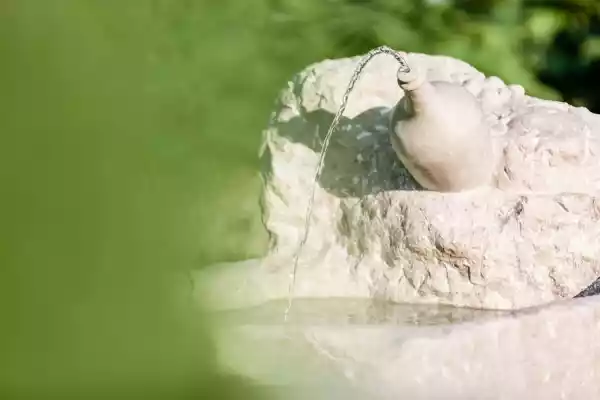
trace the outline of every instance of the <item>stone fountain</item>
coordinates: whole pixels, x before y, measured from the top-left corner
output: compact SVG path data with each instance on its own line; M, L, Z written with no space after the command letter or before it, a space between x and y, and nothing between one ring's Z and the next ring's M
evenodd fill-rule
M346 398L469 399L600 399L600 297L574 298L598 293L600 264L600 117L583 108L528 96L520 85L508 85L496 77L487 77L468 64L449 57L410 53L404 55L410 67L419 71L421 82L439 82L460 91L480 120L472 125L473 111L465 112L460 99L447 93L436 101L436 113L446 113L455 142L435 133L444 123L397 124L399 106L406 108L409 91L396 73L398 65L392 57L376 57L364 70L328 148L323 171L317 183L308 237L297 267L292 308L287 322L283 320L294 258L304 231L307 206L324 137L360 57L325 61L309 66L294 77L281 92L265 133L262 157L264 164L263 219L271 239L270 250L263 259L216 266L198 275L197 294L224 318L220 339L223 360L231 369L267 384L317 385L317 392ZM446 149L457 168L446 168L440 182L457 182L473 171L489 177L483 185L456 190L457 185L435 186L414 171L416 163L432 170ZM394 141L406 134L412 128L419 150L409 163ZM479 139L467 143L472 126L481 126Z

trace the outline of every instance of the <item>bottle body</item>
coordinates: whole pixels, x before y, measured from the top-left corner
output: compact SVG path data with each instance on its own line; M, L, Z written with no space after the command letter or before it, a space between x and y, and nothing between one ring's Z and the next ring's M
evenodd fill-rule
M416 78L407 84L401 83L406 94L398 103L392 113L390 130L392 145L399 159L409 171L420 185L429 190L445 192L457 192L490 185L493 180L495 165L494 151L491 138L483 116L483 112L476 98L462 86L446 82L430 82Z

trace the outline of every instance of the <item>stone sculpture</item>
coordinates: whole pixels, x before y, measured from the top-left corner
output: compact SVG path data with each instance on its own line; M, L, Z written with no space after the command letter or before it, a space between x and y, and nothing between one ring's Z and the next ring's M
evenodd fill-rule
M305 258L299 269L297 295L323 296L338 295L374 297L403 302L422 302L502 309L532 306L576 295L600 275L598 240L600 228L596 191L600 186L600 118L585 109L529 97L520 86L507 86L497 77L488 78L465 63L447 57L407 54L408 64L423 72L428 81L450 82L469 92L478 102L498 158L496 179L490 190L449 193L422 190L409 172L397 161L390 142L388 119L403 91L395 84L397 64L392 58L378 57L366 68L351 97L345 119L330 145L319 189ZM300 73L283 93L265 138L270 166L266 177L265 223L274 238L272 251L264 262L265 272L278 270L287 275L290 261L297 248L319 146L319 133L325 132L358 58L320 62Z
M497 157L495 177L489 189L447 193L423 189L397 158L390 142L390 122L394 108L405 95L397 83L397 63L392 57L378 56L366 67L349 100L349 104L327 152L324 171L317 183L310 233L300 259L294 292L297 297L359 297L411 303L441 304L498 309L511 309L539 305L577 295L600 275L600 208L596 194L600 186L600 117L583 108L527 96L519 85L505 85L498 77L487 77L466 63L447 57L410 53L405 55L410 65L421 71L428 82L449 82L470 93L479 105ZM270 251L258 266L231 274L241 303L286 297L294 255L304 229L307 204L323 136L340 104L343 93L360 57L319 62L296 75L281 93L264 136L263 158L265 187L262 200L264 223L271 237ZM228 291L227 301L237 298Z
M351 97L344 117L328 148L324 171L317 183L310 231L298 267L290 319L283 323L285 300L288 290L294 257L304 233L306 211L324 135L338 108L348 82L360 58L322 61L299 72L282 92L264 136L264 166L263 219L272 239L266 258L215 267L200 273L196 293L213 309L243 309L219 315L234 323L221 325L217 352L227 369L276 388L273 398L310 398L432 399L579 399L600 397L599 360L600 296L573 300L600 292L600 232L600 117L585 109L527 96L519 85L506 85L496 77L487 77L464 62L447 57L406 53L413 75L397 72L396 60L381 56L367 66ZM443 90L436 103L423 103L415 89L429 87ZM434 118L419 122L409 107L424 105L434 112ZM456 142L430 136L437 129L456 135Z

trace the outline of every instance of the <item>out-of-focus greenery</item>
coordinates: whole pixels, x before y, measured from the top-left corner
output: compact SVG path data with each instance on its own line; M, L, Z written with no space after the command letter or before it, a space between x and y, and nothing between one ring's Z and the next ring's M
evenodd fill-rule
M207 225L204 218L221 210L215 199L227 188L244 192L237 200L249 197L243 171L256 163L251 156L256 139L244 139L244 129L234 130L236 116L227 120L218 134L216 112L224 119L226 102L213 94L228 91L203 53L189 54L209 33L195 10L194 32L182 33L176 21L186 13L160 3L67 0L57 1L14 0L0 2L0 173L2 186L0 232L0 399L101 398L105 399L162 398L230 398L238 385L214 370L215 357L207 339L206 318L190 301L187 271L202 261L204 241L228 233ZM237 124L247 122L248 111L241 111Z
M15 398L17 392L54 399L57 392L108 398L130 398L146 389L145 397L175 398L172 388L186 389L191 398L204 390L213 389L213 398L240 397L229 391L238 386L221 376L216 380L214 358L198 311L175 302L186 288L185 271L209 263L259 256L265 252L266 235L261 225L257 201L259 190L257 148L276 93L295 72L320 59L357 55L382 44L409 51L443 54L461 58L485 72L522 85L534 96L563 98L599 111L598 86L600 13L596 0L525 1L511 0L279 0L227 1L199 0L0 0L0 173L2 185L0 231L0 398Z

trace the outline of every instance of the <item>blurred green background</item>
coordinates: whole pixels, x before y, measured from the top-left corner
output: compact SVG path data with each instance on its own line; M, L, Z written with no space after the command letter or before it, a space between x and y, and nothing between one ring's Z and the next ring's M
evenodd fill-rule
M202 311L179 301L189 286L185 271L211 263L257 257L266 251L266 236L259 217L258 146L277 92L294 73L319 59L358 55L383 44L402 50L454 56L472 64L484 72L524 86L531 96L565 100L600 113L600 6L596 0L252 0L242 1L180 0L0 0L0 173L2 185L0 231L0 398L52 398L57 392L84 399L93 392L96 398L137 398L134 393L155 398L202 398L202 392L217 398L249 398L250 392L217 372Z

